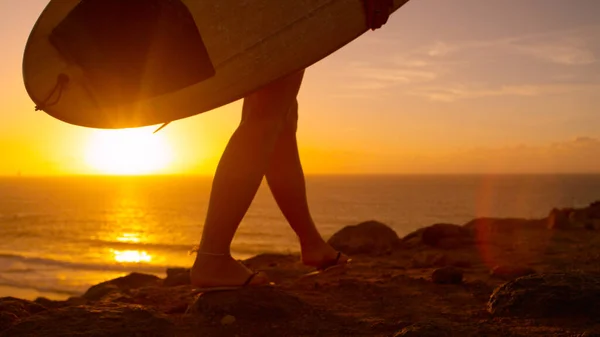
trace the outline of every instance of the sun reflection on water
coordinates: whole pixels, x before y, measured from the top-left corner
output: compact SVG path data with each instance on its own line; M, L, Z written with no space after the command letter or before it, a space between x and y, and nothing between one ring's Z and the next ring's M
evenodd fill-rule
M118 240L116 241L127 243L138 243L141 241L140 234L141 233L123 233L115 239Z
M132 250L112 250L114 257L115 261L122 263L140 263L147 262L145 263L151 262L152 258L146 251Z

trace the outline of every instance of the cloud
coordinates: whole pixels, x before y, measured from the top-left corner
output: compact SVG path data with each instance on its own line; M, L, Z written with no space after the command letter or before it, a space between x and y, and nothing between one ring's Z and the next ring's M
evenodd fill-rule
M571 29L508 37L489 40L461 41L436 41L419 49L416 53L433 57L451 56L461 53L472 53L478 50L485 50L497 52L507 52L520 54L544 61L562 65L589 65L595 63L598 59L593 50L593 46L599 42L597 38L600 34L600 24L591 26L584 26Z
M569 43L559 43L555 44L549 43L541 44L522 46L516 46L515 48L521 53L549 62L562 65L578 66L579 65L589 65L594 63L597 61L596 57L592 51L585 48L574 45L570 45Z
M435 101L453 102L458 100L488 97L508 96L529 97L542 96L552 94L562 94L583 91L600 90L600 85L574 84L540 84L518 85L494 87L483 87L475 85L467 85L455 84L457 85L418 87L406 91L407 94L426 98Z
M448 172L509 173L600 173L600 156L596 155L600 152L600 139L592 137L582 136L573 139L555 143L535 146L522 144L500 147L480 147L456 151L432 158L424 164L424 168L436 169Z
M576 67L584 67L599 63L593 48L600 50L600 45L596 38L600 33L600 24L570 29L518 36L511 36L487 40L457 41L434 41L403 52L399 46L389 53L383 53L376 56L370 55L370 61L353 61L346 66L344 74L346 85L341 89L349 91L349 96L353 96L365 90L377 91L382 95L389 94L391 90L435 101L449 102L474 98L504 96L529 97L576 92L599 88L600 84L597 79L583 80L593 72L581 73L570 71Z
M445 173L502 173L506 174L521 173L600 173L600 138L581 136L560 142L537 145L520 144L494 147L488 146L474 146L470 148L463 147L455 150L415 150L411 151L403 147L390 155L390 150L380 149L354 149L347 151L340 149L326 151L317 149L306 148L301 151L308 171L359 173L432 173L436 174Z
M517 38L512 39L508 44L508 48L513 48L516 52L544 61L560 65L571 66L579 66L590 65L596 63L598 59L593 50L595 44L597 44L597 38L600 33L600 25L596 26L586 26L568 30L558 31Z

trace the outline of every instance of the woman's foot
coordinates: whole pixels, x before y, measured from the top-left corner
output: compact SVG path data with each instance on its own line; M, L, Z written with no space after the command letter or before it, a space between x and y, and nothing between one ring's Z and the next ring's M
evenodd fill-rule
M269 284L268 277L263 273L256 273L234 259L229 255L209 255L198 252L195 262L190 272L191 284L198 288L240 287L245 286L265 285Z
M350 261L349 257L337 251L322 239L318 239L313 242L301 243L301 248L302 262L306 265L314 267L320 270L326 269L333 266L342 265Z

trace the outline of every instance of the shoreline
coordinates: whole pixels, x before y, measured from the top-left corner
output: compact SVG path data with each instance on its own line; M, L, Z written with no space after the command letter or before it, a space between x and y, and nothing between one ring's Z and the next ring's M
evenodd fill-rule
M243 261L249 268L265 271L276 286L252 287L231 291L199 293L189 284L188 268L167 269L165 278L147 274L134 273L93 286L80 296L71 297L65 301L39 298L33 301L11 298L0 298L0 336L67 336L71 335L126 336L132 335L171 336L409 336L593 336L600 332L600 308L596 309L600 294L600 201L580 209L553 209L542 219L480 218L461 224L438 223L417 230L400 238L391 227L376 221L368 221L341 229L328 240L330 244L354 259L350 265L324 273L309 275L312 269L302 265L297 254L262 254Z

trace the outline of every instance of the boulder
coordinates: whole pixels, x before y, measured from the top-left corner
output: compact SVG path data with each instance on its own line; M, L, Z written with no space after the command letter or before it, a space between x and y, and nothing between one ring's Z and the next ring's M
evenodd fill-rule
M400 240L395 231L386 225L376 221L369 221L351 226L347 226L334 234L328 241L332 247L348 255L357 254L384 255L390 253L399 246Z
M159 285L162 280L157 276L133 272L126 276L107 281L93 286L87 290L85 294L81 296L88 300L93 300L91 301L99 300L108 295L120 292L126 292L129 290L148 286Z
M561 209L553 208L549 214L547 220L547 227L550 229L567 229L571 227L570 214L573 211L569 209Z
M439 268L433 271L431 278L432 278L433 283L440 284L458 284L462 283L463 279L463 272L458 268L449 266L447 267Z
M576 209L572 211L569 215L570 227L580 229L594 230L600 227L600 218L597 216L595 208L585 208L583 209Z
M8 329L2 332L0 336L22 337L73 336L88 336L92 337L109 336L119 337L140 336L172 336L174 331L174 325L166 317L137 305L113 305L103 306L71 306L43 312L21 320Z
M558 209L556 208L552 209L547 219L547 227L551 229L581 229L594 230L600 228L600 202L593 202L588 207L580 208L568 208Z
M452 224L440 223L424 228L421 234L421 239L424 244L434 247L445 249L452 249L460 247L473 242L471 233L463 227Z
M47 310L47 308L37 303L11 297L0 298L0 332L8 328L22 319L30 316Z
M188 285L191 283L190 278L190 268L169 268L166 272L167 276L164 280L162 285L169 287L184 285Z
M488 310L491 314L501 316L511 316L540 318L559 317L597 317L600 313L600 308L597 304L600 299L600 274L592 273L575 272L571 273L556 273L534 274L518 278L502 285L495 289L488 302Z

